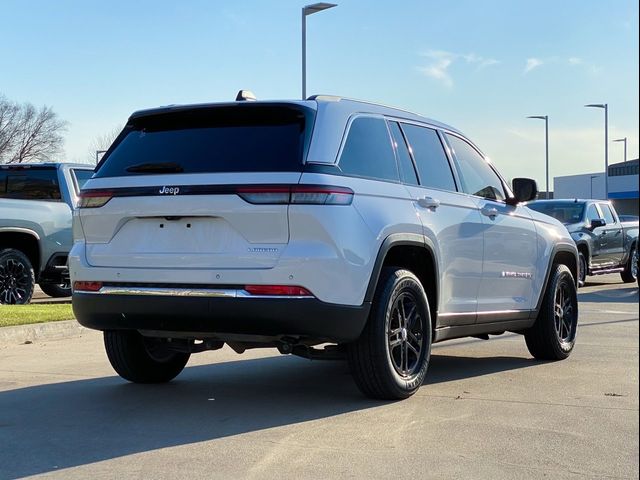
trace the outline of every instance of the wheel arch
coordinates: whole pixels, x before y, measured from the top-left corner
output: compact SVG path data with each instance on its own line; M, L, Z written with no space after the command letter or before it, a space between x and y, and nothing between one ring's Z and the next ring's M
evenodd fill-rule
M566 265L570 270L577 289L578 281L578 248L568 245L556 245L553 250L549 258L548 267L545 274L545 278L536 307L536 316L539 311L543 302L551 274L554 265L561 264Z
M432 322L432 329L435 330L437 323L437 317L439 293L439 280L438 265L435 254L435 249L430 239L418 234L392 234L384 240L378 252L371 277L365 295L365 302L372 302L380 277L383 268L389 266L403 267L413 272L421 282L428 298Z
M25 254L31 263L35 273L36 281L38 280L41 269L42 256L41 251L40 238L38 234L32 230L24 228L0 228L0 250L11 248L18 250Z

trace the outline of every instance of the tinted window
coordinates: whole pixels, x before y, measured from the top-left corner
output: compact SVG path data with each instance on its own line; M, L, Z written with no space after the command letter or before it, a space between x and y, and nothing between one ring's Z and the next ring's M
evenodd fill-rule
M301 171L304 150L313 119L313 111L302 107L250 106L241 106L206 108L177 111L135 119L126 127L125 134L110 153L106 154L98 166L95 178L132 175L167 173L293 171Z
M484 158L467 142L458 137L447 134L447 138L453 149L460 168L461 178L464 188L467 193L489 199L498 200L502 201L506 198L501 180L498 176L492 169Z
M587 209L587 220L590 224L593 220L599 220L601 217L597 209L595 204L590 204L588 208Z
M612 224L616 222L612 213L609 205L607 204L601 203L599 205L607 225Z
M397 181L399 180L395 157L386 123L382 118L358 117L351 123L340 159L339 166L344 173L370 178Z
M88 179L90 179L94 172L91 170L73 169L72 172L76 181L78 191L80 191Z
M580 222L584 212L584 204L580 203L570 202L535 202L527 205L528 207L541 213L555 218L565 224L571 224Z
M1 171L0 169L0 196L4 196L6 193L7 175L7 171Z
M408 124L402 124L402 128L405 133L419 173L420 184L426 187L452 191L456 191L455 183L450 165L437 132L431 129Z
M389 126L398 160L401 182L412 185L418 185L418 178L403 135L397 122L389 122Z
M18 199L43 200L53 200L57 201L61 200L61 195L58 182L57 173L56 169L32 169L28 169L11 171L0 174L0 184L4 184L4 187L0 187L0 197ZM6 174L6 181L2 180Z

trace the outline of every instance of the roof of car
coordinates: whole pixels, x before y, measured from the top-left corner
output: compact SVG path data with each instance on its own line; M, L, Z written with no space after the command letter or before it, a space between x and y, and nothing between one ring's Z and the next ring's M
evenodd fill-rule
M129 117L132 119L172 112L195 109L202 109L240 105L285 105L289 104L298 105L319 110L327 109L340 111L343 116L346 112L348 116L359 113L370 113L391 116L403 119L429 124L436 127L460 133L457 129L441 122L422 116L418 114L397 108L371 102L330 95L314 95L305 100L270 100L248 101L217 102L209 103L176 105L176 104L136 111Z

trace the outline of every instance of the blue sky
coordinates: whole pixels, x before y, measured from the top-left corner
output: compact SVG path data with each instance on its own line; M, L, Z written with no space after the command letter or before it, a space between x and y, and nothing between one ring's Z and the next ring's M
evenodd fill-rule
M524 119L531 114L550 115L551 176L603 170L603 112L581 107L586 103L610 103L610 139L629 136L629 158L638 157L638 2L627 0L500 1L494 0L443 2L337 0L339 7L308 17L308 93L328 93L375 101L404 108L451 124L464 131L490 156L506 177L532 176L544 187L544 122ZM240 88L252 89L261 100L300 97L300 9L306 2L293 1L159 0L152 1L0 0L0 93L11 99L49 105L70 123L65 145L67 160L86 160L93 139L123 125L131 111L156 105L231 100ZM622 161L622 144L610 144L610 162Z

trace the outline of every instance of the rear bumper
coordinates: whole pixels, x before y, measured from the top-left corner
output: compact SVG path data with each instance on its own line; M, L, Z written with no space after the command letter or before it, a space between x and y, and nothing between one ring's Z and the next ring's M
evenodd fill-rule
M125 329L164 332L178 332L182 335L197 338L205 338L229 335L246 335L276 338L291 337L342 343L352 341L359 337L368 317L370 304L365 302L362 306L349 306L325 303L313 298L280 299L276 298L225 298L162 296L74 293L72 301L74 313L80 324L86 327L99 330Z

